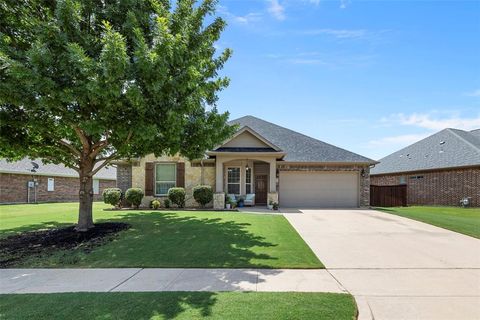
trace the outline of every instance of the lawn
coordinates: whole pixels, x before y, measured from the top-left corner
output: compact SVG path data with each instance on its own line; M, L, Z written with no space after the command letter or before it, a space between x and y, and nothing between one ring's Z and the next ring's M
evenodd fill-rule
M106 211L107 205L100 203L94 203L94 217L97 222L113 221L130 223L131 228L118 234L113 240L97 247L88 252L80 248L69 250L59 250L52 254L28 258L10 267L165 267L244 268L324 268L321 263L312 251L284 217L280 215L266 215L229 212L171 211L151 211L147 210L131 211ZM0 206L0 238L17 233L41 229L69 226L76 221L78 203L58 203L52 204Z
M154 292L150 293L78 293L42 294L0 295L0 319L7 319L99 319L198 319L202 318L227 320L232 319L334 319L339 320L356 318L356 306L352 296L345 294L323 293L293 293L227 292L218 293L206 292Z
M441 207L413 206L411 207L379 208L376 209L386 212L409 218L427 223L450 230L454 231L477 238L480 238L480 208Z

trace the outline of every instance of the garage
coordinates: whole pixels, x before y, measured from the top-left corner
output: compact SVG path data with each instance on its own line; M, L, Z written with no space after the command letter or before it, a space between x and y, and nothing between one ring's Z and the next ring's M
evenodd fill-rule
M358 207L359 201L358 199L359 191L358 172L345 171L313 172L297 171L280 171L279 179L279 202L281 207L314 208L339 208Z

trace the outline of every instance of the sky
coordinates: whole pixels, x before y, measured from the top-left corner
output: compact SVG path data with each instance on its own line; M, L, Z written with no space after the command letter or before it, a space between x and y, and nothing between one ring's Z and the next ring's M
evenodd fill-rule
M371 158L377 160L431 134L448 127L469 130L480 128L480 1L433 1L281 0L220 0L217 13L229 23L216 46L218 50L233 49L233 55L221 73L231 79L230 86L219 94L218 111L229 111L231 120L246 115L252 115Z

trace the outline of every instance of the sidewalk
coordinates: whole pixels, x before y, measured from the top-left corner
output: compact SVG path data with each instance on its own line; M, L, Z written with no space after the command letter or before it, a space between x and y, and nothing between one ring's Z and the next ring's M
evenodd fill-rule
M305 270L293 269L183 269L151 268L147 269L139 268L121 268L117 269L0 269L0 294L11 293L46 293L69 292L129 292L152 291L268 291L284 292L288 291L309 292L323 292L346 293L345 289L324 269Z

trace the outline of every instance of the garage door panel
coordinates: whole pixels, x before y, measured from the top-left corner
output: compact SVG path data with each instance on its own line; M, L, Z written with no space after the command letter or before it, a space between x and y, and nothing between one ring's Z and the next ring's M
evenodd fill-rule
M323 207L327 208L338 207L358 207L358 174L355 172L310 172L280 171L279 196L279 202L282 207L302 207L306 208Z

